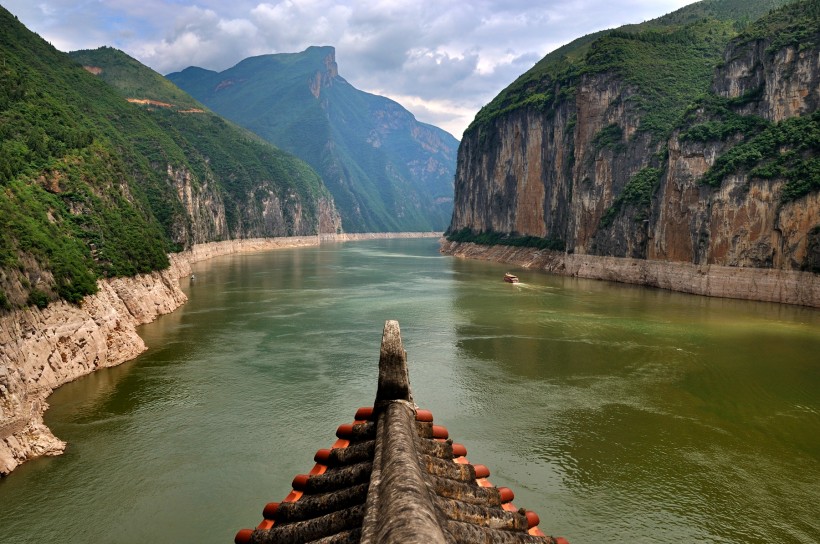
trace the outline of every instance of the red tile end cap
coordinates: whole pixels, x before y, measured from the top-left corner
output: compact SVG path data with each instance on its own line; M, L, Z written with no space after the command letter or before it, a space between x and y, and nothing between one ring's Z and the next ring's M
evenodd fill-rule
M456 457L462 457L467 455L467 450L465 446L461 444L455 443L453 443L452 446L453 455Z
M514 493L510 488L504 487L499 487L498 489L500 493L502 504L511 502L514 498Z
M338 427L336 433L336 437L346 439L352 437L353 433L353 424L347 423L348 424L343 424Z
M449 437L448 430L444 426L433 425L432 428L433 438L441 439L445 439Z
M480 464L478 464L473 466L475 473L477 479L486 478L490 476L490 472L487 466Z
M373 407L360 407L357 411L355 415L355 420L371 420L373 415Z
M569 541L563 537L554 537L554 540L556 544L569 544Z
M299 491L304 491L309 477L309 475L304 474L300 474L295 476L292 482L292 489Z
M535 512L531 511L526 511L525 515L528 523L528 529L538 526L540 522L540 518Z
M253 531L252 529L243 529L238 531L236 535L234 540L235 544L249 544Z
M316 452L314 457L314 461L323 465L327 465L330 458L331 450L329 449L321 449Z
M423 422L433 422L433 415L431 411L419 409L416 413L416 421Z
M264 519L270 520L274 520L277 511L279 507L280 502L270 502L264 507L263 511L263 515Z

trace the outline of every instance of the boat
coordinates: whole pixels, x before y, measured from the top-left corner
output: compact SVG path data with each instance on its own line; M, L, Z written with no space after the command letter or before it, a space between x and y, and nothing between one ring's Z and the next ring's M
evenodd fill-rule
M510 283L517 283L519 282L519 278L515 275L509 273L505 273L504 277L504 281Z

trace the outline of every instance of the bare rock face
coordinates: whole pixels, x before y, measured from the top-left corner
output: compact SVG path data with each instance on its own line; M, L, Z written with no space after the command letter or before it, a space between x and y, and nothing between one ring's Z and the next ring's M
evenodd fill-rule
M168 179L175 188L180 201L185 209L187 220L187 229L182 225L178 225L175 240L186 248L195 244L204 243L210 240L229 237L224 203L219 192L212 189L213 180L204 180L201 184L194 181L195 177L190 171L184 168L178 169L169 164L167 168Z
M820 196L816 191L787 203L780 199L785 180L753 178L743 171L727 177L719 188L701 184L702 178L721 155L737 144L738 140L699 142L684 140L678 131L665 141L653 141L647 132L640 132L641 112L636 110L633 89L612 73L582 75L576 88L566 93L556 85L553 95L563 97L546 110L521 106L467 132L459 148L452 233L468 227L475 232L492 231L517 235L530 235L563 241L568 254L619 257L694 264L790 270L817 270L813 232L820 232ZM726 61L714 74L713 93L728 98L744 97L739 113L777 122L816 111L820 100L820 51L815 47L800 51L791 46L772 52L769 39L732 44L725 54ZM628 183L645 167L658 168L659 182L643 204L618 200Z
M820 225L820 195L814 192L792 201L781 203L781 193L785 179L761 180L744 174L728 176L720 187L714 189L700 184L700 179L733 142L694 143L681 141L677 133L668 142L669 166L652 203L657 215L652 224L652 240L646 257L651 259L745 267L800 270L813 268L808 259L808 240L810 231ZM787 47L774 53L768 51L768 40L757 40L730 47L726 54L727 61L716 73L713 86L714 93L729 98L753 96L742 108L742 114L759 116L774 122L816 111L820 98L820 50L797 51L795 47Z
M820 103L820 52L815 48L800 50L794 46L785 47L775 52L769 52L770 40L761 39L732 45L726 53L727 61L717 70L713 84L713 91L720 96L731 98L760 95L758 99L750 101L741 111L745 114L754 114L774 122L816 111Z
M313 235L322 232L335 232L341 221L331 198L319 198L316 203L318 214L305 213L305 204L297 193L291 190L280 196L271 185L263 183L244 196L244 203L233 203L234 209L226 209L226 204L213 179L197 180L193 174L185 168L178 169L168 164L167 173L169 182L174 186L185 211L185 218L176 222L173 239L184 247L207 243L213 240ZM236 219L234 226L229 228L227 218L229 211Z
M86 297L79 306L63 302L52 303L46 309L29 308L4 315L0 320L0 475L8 473L26 459L43 455L54 455L62 452L65 444L54 436L41 420L47 405L44 399L57 387L100 368L113 366L135 357L146 348L136 331L137 326L151 321L161 314L170 312L187 300L178 285L179 278L190 272L186 259L172 256L172 266L165 270L130 278L120 278L98 282L98 294Z

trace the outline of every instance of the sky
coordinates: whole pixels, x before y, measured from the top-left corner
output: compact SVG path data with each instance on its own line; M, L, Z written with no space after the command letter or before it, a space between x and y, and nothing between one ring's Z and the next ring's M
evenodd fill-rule
M459 139L479 109L550 51L591 32L652 19L694 2L685 0L274 0L266 2L251 0L0 0L21 22L62 51L96 48L105 45L119 48L163 75L192 66L222 71L245 58L263 54L301 51L312 45L334 45L340 75L358 89L392 98L412 112L421 121L439 126Z

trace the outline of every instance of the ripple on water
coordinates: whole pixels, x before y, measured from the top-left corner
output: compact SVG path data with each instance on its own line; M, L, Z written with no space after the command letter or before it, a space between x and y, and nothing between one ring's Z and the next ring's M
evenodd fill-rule
M373 402L381 327L387 317L400 319L416 400L468 448L470 461L491 466L493 484L513 487L517 505L537 511L549 533L566 535L575 544L620 540L643 542L819 542L817 484L820 479L820 404L816 356L820 349L820 319L816 311L718 300L522 271L523 285L511 286L499 280L508 266L439 257L434 243L410 241L379 241L274 252L199 263L184 308L141 329L152 348L136 361L67 384L50 399L49 425L70 444L66 456L33 462L0 483L0 541L229 542L237 529L258 522L262 504L285 497L295 474L310 470L314 451L331 445L337 425L351 421L356 408Z

